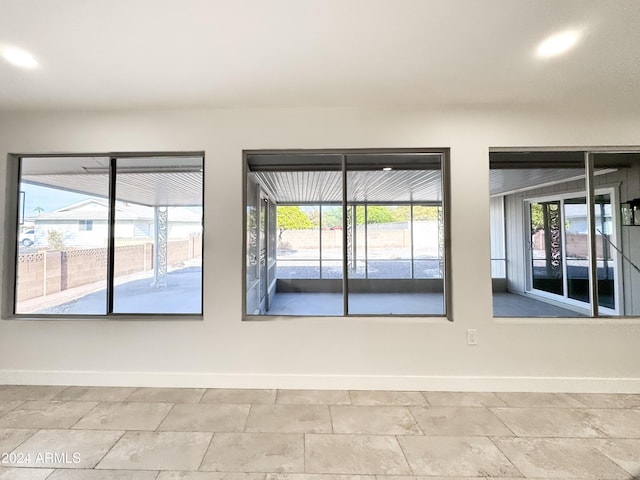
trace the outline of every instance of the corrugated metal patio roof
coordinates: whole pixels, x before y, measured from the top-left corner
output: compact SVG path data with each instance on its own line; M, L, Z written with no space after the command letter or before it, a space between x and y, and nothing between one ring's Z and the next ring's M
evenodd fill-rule
M193 206L202 204L203 180L203 157L138 157L117 159L116 190L116 200L150 206ZM109 193L109 157L23 157L22 162L22 182L61 189L97 197L107 198Z

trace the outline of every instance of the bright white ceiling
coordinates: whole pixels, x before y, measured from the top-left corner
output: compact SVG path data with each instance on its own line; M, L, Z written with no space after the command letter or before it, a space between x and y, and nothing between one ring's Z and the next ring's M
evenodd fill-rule
M196 107L276 107L497 105L553 106L570 109L582 107L638 110L640 106L640 0L87 0L0 0L0 46L16 46L30 51L41 64L36 70L21 70L0 59L0 110ZM536 45L548 35L570 28L583 31L576 48L564 56L543 60L535 56Z

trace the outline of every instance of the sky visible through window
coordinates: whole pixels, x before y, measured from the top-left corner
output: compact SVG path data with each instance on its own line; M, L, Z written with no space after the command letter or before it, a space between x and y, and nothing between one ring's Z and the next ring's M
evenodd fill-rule
M37 216L39 211L42 213L50 212L74 203L80 202L89 198L98 198L96 197L90 197L86 195L67 191L60 189L54 189L26 183L23 182L20 187L24 194L24 214L26 218Z

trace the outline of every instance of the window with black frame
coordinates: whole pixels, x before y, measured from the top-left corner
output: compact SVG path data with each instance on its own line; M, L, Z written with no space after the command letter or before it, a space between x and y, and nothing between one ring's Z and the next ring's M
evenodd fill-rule
M144 155L106 154L90 156L21 156L19 185L21 214L17 228L17 246L14 315L33 317L135 315L202 315L203 154Z

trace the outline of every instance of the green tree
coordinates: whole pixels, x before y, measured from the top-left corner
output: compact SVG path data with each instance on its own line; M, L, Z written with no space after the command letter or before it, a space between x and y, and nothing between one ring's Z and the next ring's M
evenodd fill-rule
M417 205L419 206L414 206L414 211L413 215L414 221L432 221L438 219L438 211L439 207L433 206L421 206Z
M544 223L543 206L538 203L530 203L531 218L531 222L532 234L544 228Z
M323 213L322 224L323 228L333 228L342 226L342 207L323 207Z
M369 224L378 223L387 223L396 221L394 217L394 212L389 206L369 205L367 208L367 221ZM356 209L356 214L357 224L364 224L364 207L359 205ZM360 213L359 209L362 209Z
M433 221L438 219L438 207L432 206L414 205L413 210L413 221ZM394 217L394 221L402 222L406 222L410 220L410 206L406 205L395 207L393 213Z
M277 227L279 231L279 240L282 240L282 235L285 230L306 229L312 228L312 223L308 216L301 210L299 206L277 206Z

